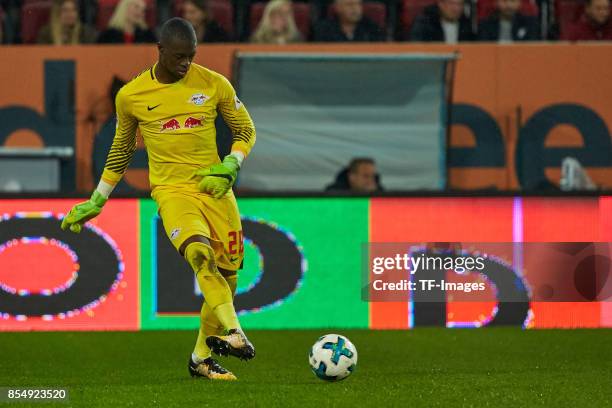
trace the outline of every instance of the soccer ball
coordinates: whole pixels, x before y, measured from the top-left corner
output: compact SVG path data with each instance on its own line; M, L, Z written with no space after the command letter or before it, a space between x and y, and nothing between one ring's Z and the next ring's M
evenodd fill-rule
M326 381L339 381L349 376L354 370L356 366L358 357L356 348L346 337L336 334L327 334L319 338L312 347L309 354L309 362L312 370L317 377Z

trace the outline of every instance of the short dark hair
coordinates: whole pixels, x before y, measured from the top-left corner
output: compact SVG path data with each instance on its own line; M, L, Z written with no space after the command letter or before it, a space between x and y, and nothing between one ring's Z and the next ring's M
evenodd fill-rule
M189 21L179 17L175 17L168 20L162 25L160 33L160 43L165 44L174 39L178 39L193 42L197 41L195 30Z
M375 165L375 163L374 159L367 157L360 157L356 158L353 158L350 162L348 166L348 172L351 173L355 173L358 169L361 164L368 164Z

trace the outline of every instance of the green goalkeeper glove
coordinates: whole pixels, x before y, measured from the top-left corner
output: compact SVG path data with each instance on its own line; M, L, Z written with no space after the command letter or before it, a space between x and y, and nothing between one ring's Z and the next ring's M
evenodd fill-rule
M64 218L61 224L62 230L71 229L69 230L75 233L80 233L83 225L84 224L91 219L99 215L103 207L107 200L108 199L101 195L96 189L88 201L75 205Z
M237 159L234 155L229 155L224 158L222 163L213 165L208 168L204 168L197 170L194 174L202 178L198 185L199 191L209 194L218 199L224 196L232 187L236 179L238 171L240 167Z

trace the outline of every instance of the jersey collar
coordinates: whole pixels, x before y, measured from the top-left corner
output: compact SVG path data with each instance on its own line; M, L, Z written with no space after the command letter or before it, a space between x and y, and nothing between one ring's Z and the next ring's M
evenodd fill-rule
M175 82L166 84L167 83L162 83L158 81L156 76L155 75L155 70L158 64L158 62L156 62L150 69L150 73L151 79L161 85L168 85L181 84L185 82L191 71L192 67L190 67L185 76L182 78Z

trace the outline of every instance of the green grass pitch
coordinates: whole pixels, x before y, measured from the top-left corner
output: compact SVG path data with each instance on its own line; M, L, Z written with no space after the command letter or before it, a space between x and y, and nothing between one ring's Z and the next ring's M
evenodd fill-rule
M431 406L518 407L544 406L549 407L603 407L612 405L612 330L523 330L511 328L488 328L473 330L449 329L420 329L408 331L318 330L300 331L248 331L249 336L257 348L257 357L248 363L226 358L220 361L238 376L240 381L229 383L189 378L186 365L195 337L194 331L30 333L0 333L0 386L29 387L68 387L71 402L52 406L116 407L329 407L396 407ZM347 336L357 347L359 359L355 373L346 380L335 383L324 383L311 373L307 360L308 349L320 335L336 331ZM42 407L52 405L36 403L31 406Z

